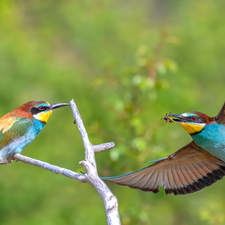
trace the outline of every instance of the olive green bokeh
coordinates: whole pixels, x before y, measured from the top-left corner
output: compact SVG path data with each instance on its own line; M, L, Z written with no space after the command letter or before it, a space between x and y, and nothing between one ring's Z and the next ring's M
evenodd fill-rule
M114 141L116 145L115 149L96 155L99 176L113 176L136 170L145 166L146 162L169 155L188 142L190 138L179 125L173 124L167 126L160 118L171 111L181 113L192 110L201 111L211 116L215 116L225 100L224 84L225 80L225 42L224 1L169 0L135 1L102 0L66 1L49 0L45 1L20 1L2 0L0 4L0 72L1 76L0 89L0 114L3 115L29 100L45 100L51 103L60 102L68 102L74 98L82 116L92 144ZM0 207L1 225L29 225L41 224L45 225L78 224L92 225L97 224L106 224L104 207L101 199L92 187L29 165L18 162L12 164L1 166L0 181ZM186 196L165 195L162 189L159 194L147 193L111 184L109 186L118 199L122 225L175 224L179 225L192 224L225 224L225 196L224 192L225 181L223 180L199 192ZM83 145L76 126L72 123L73 119L70 109L65 107L54 112L47 125L33 143L24 150L22 154L79 172L85 170L77 163L84 159Z

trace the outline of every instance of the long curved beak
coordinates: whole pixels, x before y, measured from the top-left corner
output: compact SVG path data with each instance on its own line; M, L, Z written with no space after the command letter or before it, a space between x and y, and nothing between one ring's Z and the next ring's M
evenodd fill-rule
M177 114L172 114L167 116L170 117L168 118L173 117L172 119L175 121L180 122L186 122L186 118L184 116Z
M50 110L51 110L62 107L66 106L70 106L69 105L68 103L54 103L56 104L51 104L50 106Z

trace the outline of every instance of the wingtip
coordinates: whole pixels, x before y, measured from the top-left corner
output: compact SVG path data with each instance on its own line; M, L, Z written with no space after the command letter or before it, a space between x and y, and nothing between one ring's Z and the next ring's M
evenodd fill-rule
M165 193L168 194L180 195L184 195L196 192L201 190L202 189L210 186L219 180L221 180L225 175L225 168L224 166L220 166L220 168L211 172L211 173L206 174L206 176L204 176L196 181L184 187L178 188L173 189L165 188Z

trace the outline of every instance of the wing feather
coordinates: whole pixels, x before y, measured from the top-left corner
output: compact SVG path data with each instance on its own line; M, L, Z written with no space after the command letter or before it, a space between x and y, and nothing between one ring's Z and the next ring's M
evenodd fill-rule
M30 127L32 123L32 120L24 117L18 118L14 117L11 119L0 119L0 150L4 147L9 144L15 139L22 136L27 132Z
M147 173L143 175L140 180L135 181L139 183L137 184L141 187L144 187L149 180L152 174L152 173L149 174ZM135 183L132 184L135 185Z
M190 143L171 155L161 160L157 161L149 166L135 172L127 174L120 176L108 178L102 178L103 180L121 185L125 185L135 189L139 189L145 191L151 191L155 193L159 192L159 185L165 189L166 194L170 194L181 195L195 192L213 184L218 180L222 179L225 174L225 162L212 155L197 145L192 141Z

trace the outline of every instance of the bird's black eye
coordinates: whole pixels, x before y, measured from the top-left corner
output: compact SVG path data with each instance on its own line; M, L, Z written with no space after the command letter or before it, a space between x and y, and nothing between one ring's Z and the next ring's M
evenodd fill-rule
M45 110L44 109L44 107L43 106L39 106L38 110L39 109L41 111Z
M192 120L194 121L198 118L196 116L192 116Z

